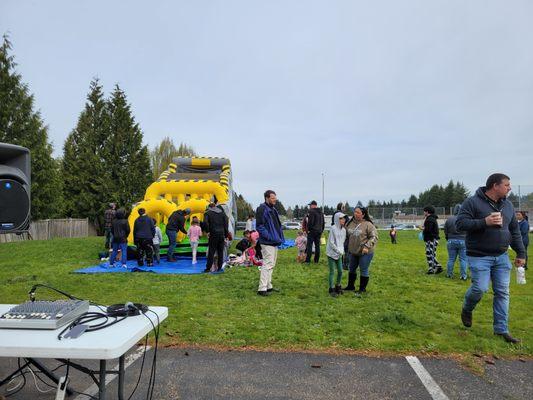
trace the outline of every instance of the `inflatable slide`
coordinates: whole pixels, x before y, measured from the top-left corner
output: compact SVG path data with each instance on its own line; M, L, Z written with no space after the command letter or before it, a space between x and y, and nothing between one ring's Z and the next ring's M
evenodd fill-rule
M206 157L177 157L173 161L157 180L146 189L144 200L134 205L128 220L131 230L128 240L129 246L134 250L133 235L133 224L138 215L138 208L144 208L149 216L155 219L163 233L163 241L161 245L161 253L165 254L168 247L168 239L165 234L165 229L168 218L175 210L191 209L191 216L186 220L185 230L189 227L192 217L196 216L201 221L210 202L214 202L222 207L228 217L230 231L234 236L237 211L235 196L232 187L232 178L230 161L226 158ZM191 249L187 236L179 231L177 239L176 253L189 253ZM206 252L207 238L201 237L198 249L199 252Z

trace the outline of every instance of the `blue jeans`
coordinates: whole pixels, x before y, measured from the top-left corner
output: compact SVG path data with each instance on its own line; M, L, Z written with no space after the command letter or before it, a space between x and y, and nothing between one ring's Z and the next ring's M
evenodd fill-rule
M452 276L453 274L454 266L457 256L459 256L460 270L460 274L461 278L467 278L467 260L465 242L464 240L456 239L449 239L447 242L448 257L447 268L447 275Z
M167 230L166 232L169 242L169 244L167 252L167 258L173 258L174 254L174 249L176 245L176 243L177 231L171 230Z
M122 265L126 265L127 259L127 243L124 243L112 242L112 252L109 261L110 266L113 266L115 262L117 254L119 249L121 250L121 261Z
M360 267L360 275L363 277L369 277L369 268L374 254L372 253L362 255L358 255L350 254L349 269L349 273L356 273L357 268Z
M468 256L468 262L470 267L472 282L470 288L466 291L463 307L466 311L473 311L477 303L481 300L483 293L488 291L490 280L492 284L494 296L493 303L493 325L494 333L508 333L509 288L511 265L508 255L505 253L499 256L474 257Z

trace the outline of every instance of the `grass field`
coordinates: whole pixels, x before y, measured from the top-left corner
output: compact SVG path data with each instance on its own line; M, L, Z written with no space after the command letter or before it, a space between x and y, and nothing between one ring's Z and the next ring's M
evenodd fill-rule
M513 346L492 335L492 293L487 293L474 313L474 326L470 329L463 328L459 316L463 297L469 283L458 280L456 267L456 279L446 279L444 274L427 277L423 245L412 231L399 231L397 246L389 243L387 232L382 232L371 269L371 278L366 295L357 299L351 292L335 299L327 294L327 269L324 257L320 264L307 266L295 263L296 249L280 251L273 281L281 291L266 298L256 295L259 271L255 268L233 268L220 275L178 275L130 274L80 275L70 273L76 268L97 264L96 256L103 243L103 238L68 239L0 244L0 303L19 303L26 300L29 288L36 283L48 284L78 296L105 304L133 301L169 307L169 318L163 323L163 344L198 344L215 346L346 351L377 353L427 353L444 355L481 353L502 356L533 356L532 276L526 285L516 285L514 269L512 275L510 317L511 332L524 341L520 346ZM444 266L446 259L444 240L438 250L438 258ZM38 298L49 298L54 295L43 290L38 293Z

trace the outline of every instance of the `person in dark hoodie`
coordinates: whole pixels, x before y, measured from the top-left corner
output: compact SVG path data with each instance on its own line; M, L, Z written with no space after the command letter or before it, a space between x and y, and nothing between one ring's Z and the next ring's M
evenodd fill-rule
M112 234L112 252L111 256L109 260L109 266L113 267L119 250L120 248L121 254L121 263L122 267L127 268L126 261L127 263L127 239L130 233L130 227L128 222L125 216L125 212L122 208L116 211L115 217L112 222L112 228L111 226Z
M229 237L228 220L227 216L221 207L215 205L215 203L210 203L208 208L204 215L204 229L208 234L208 251L206 267L204 272L210 272L214 259L215 253L217 256L217 271L221 271L224 260L225 239Z
M511 190L510 178L505 174L497 173L489 176L486 182L486 186L478 188L474 196L470 197L464 201L456 221L456 228L460 231L466 231L466 251L471 274L471 286L466 292L461 314L461 319L465 327L472 327L472 312L487 290L491 281L494 295L493 300L493 331L507 342L514 343L519 343L520 339L515 338L509 333L508 326L509 295L510 273L512 266L507 252L510 245L516 253L515 266L521 266L525 264L525 251L517 221L512 203L507 199L507 195Z
M277 290L273 288L272 281L273 270L276 264L277 258L278 246L285 241L278 213L275 207L277 200L276 193L272 190L267 190L264 194L265 202L258 207L256 211L256 228L259 235L258 243L260 244L263 261L261 268L259 284L257 294L261 296L267 296Z
M315 248L314 257L314 262L317 263L319 262L320 254L320 242L321 236L324 230L325 224L324 217L321 209L317 207L317 202L314 200L308 204L310 207L309 212L307 216L307 222L306 226L307 232L307 241L306 258L305 263L310 264L313 247L313 243Z
M187 235L187 230L185 230L185 222L188 215L190 215L191 211L189 208L182 210L176 210L169 216L166 228L166 234L169 240L169 246L167 252L167 261L172 262L176 261L174 257L174 251L176 244L176 240L178 231L183 233L183 234Z
M147 266L153 266L153 238L155 234L155 226L152 219L145 214L145 208L138 208L139 217L134 221L134 231L133 229L134 242L137 248L137 262L139 266L144 266L144 259L146 256Z
M458 214L462 206L458 204L454 208L454 214L446 220L444 227L444 232L447 243L448 258L447 267L447 272L446 276L449 278L453 277L454 264L457 257L459 257L460 271L460 280L467 280L467 268L466 247L465 242L466 236L466 232L458 231L455 226Z
M436 254L439 236L439 227L437 221L438 217L433 206L427 206L423 209L425 218L423 228L423 239L425 243L425 251L428 268L427 274L439 274L444 270L436 258Z

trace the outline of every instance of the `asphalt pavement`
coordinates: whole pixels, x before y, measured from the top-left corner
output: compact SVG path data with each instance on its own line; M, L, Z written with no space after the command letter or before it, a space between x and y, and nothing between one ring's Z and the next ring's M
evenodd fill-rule
M533 361L489 359L482 377L471 373L454 360L418 357L413 367L405 357L370 357L347 355L245 351L222 351L192 348L165 348L158 351L157 371L153 399L230 399L235 400L284 399L369 399L480 399L484 400L499 399L533 399ZM41 393L36 389L33 376L27 372L25 388L8 399L55 399L55 392ZM133 354L138 358L126 369L126 400L134 388L142 361L141 352L138 348ZM151 360L153 355L153 349L148 351L140 384L132 400L146 399ZM94 388L93 382L82 374L71 369L70 374L72 389L85 392ZM17 359L0 359L0 379L6 376L16 367ZM107 399L117 399L117 379L113 379L107 386ZM90 397L74 394L69 399L82 400ZM51 389L37 379L40 390ZM13 387L23 380L18 378L6 386ZM53 367L58 364L52 361L45 361L48 366ZM65 373L64 367L56 371L61 375ZM5 386L0 389L0 394L5 395ZM97 369L97 364L93 362L90 367ZM108 366L114 366L115 362L110 362Z

